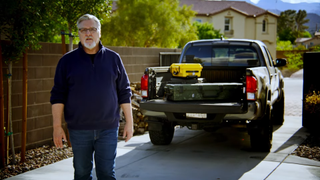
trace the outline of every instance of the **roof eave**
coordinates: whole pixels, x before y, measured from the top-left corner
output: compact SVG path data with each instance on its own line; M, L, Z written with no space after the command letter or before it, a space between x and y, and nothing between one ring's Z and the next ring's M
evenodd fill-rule
M250 15L242 11L231 6L230 7L222 9L216 12L212 13L198 13L195 15L200 16L210 16L215 15L228 10L232 10L237 12L243 15L248 16L252 16L254 15Z
M267 14L269 14L276 17L277 18L280 16L267 10L264 12L256 15L256 17L257 17Z

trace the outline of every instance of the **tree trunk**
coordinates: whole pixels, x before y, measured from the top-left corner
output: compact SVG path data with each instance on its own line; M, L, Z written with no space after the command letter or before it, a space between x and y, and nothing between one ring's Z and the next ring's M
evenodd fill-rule
M14 140L13 135L12 118L12 105L11 101L12 87L12 61L9 61L8 68L9 71L8 74L9 77L8 78L8 109L9 127L10 129L8 130L10 134L11 149L12 155L12 164L14 164L16 163L15 156Z
M4 98L3 91L3 70L2 51L2 47L0 43L0 162L0 169L4 167L5 167L5 134L3 129L4 127L4 101L3 96ZM1 44L1 40L0 42Z
M23 56L23 94L23 98L22 103L23 101L22 108L22 125L21 142L21 162L25 162L26 143L27 129L27 82L27 75L28 71L27 62L27 51Z

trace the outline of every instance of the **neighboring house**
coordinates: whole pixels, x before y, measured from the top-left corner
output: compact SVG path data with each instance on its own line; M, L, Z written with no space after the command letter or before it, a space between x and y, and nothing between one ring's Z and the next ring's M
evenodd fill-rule
M302 45L304 45L307 49L313 46L320 45L320 32L315 32L315 34L313 38L297 38L295 41L295 42L297 46Z
M254 39L259 40L263 42L267 45L269 50L274 58L276 57L276 48L277 26L277 21L278 15L253 5L244 1L220 1L198 0L180 0L180 4L189 6L192 5L192 10L196 11L197 13L193 21L203 22L207 22L213 24L214 29L218 29L224 34L226 38L235 38Z

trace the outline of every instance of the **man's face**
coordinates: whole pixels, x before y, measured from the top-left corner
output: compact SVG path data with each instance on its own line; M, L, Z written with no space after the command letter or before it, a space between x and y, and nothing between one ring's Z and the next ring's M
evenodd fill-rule
M94 20L84 20L86 21L82 21L79 25L79 34L80 40L83 46L91 50L92 49L96 47L99 43L99 42L101 35L100 31L97 30L98 26Z

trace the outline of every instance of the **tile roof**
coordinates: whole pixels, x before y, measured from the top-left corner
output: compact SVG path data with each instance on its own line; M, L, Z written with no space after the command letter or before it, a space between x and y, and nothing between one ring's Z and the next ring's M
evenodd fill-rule
M196 0L180 0L180 5L186 5L188 6L193 5L193 6L192 10L196 11L198 16L199 15L212 15L223 11L228 9L232 9L247 16L258 16L267 13L278 17L279 16L275 14L266 10L251 4L244 1L216 1Z

